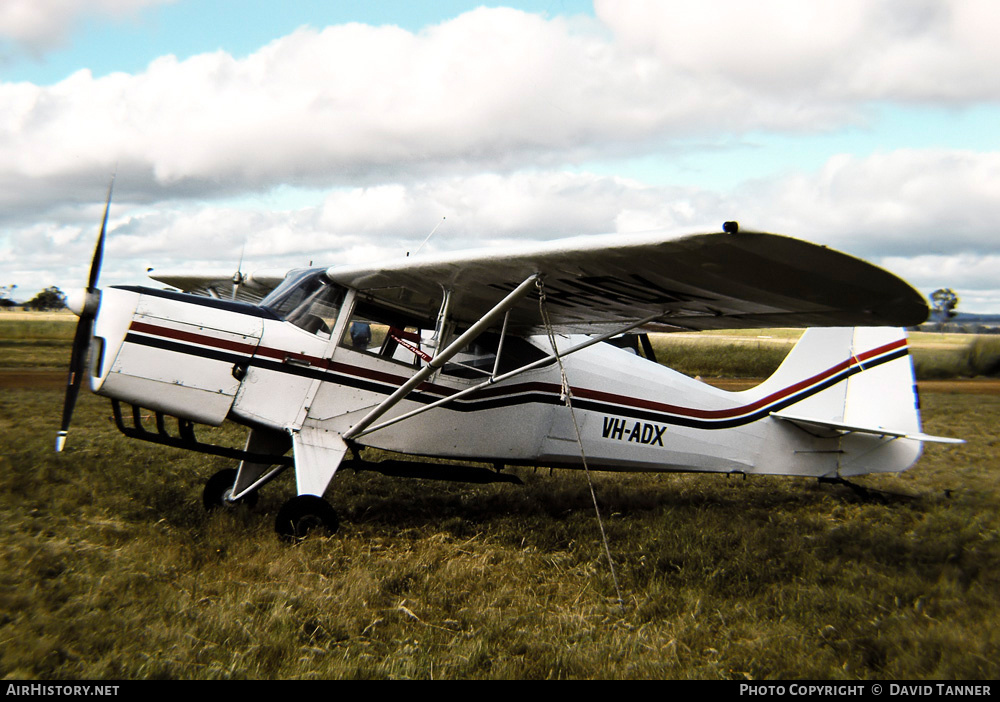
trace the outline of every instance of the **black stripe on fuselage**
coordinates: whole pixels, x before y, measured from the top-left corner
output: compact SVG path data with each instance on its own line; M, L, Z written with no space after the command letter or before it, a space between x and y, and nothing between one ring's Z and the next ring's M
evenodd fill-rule
M778 399L754 411L729 418L706 418L638 408L612 402L577 397L572 401L577 408L619 416L699 429L726 429L751 423L844 381L855 374L908 355L907 347L897 350L865 362L864 367L857 363L812 386ZM257 367L269 371L334 383L383 395L389 395L399 387L390 383L381 383L333 370L287 364L256 356L248 356L130 332L126 337L127 342L220 361ZM473 397L454 400L447 408L461 412L476 412L531 403L554 405L564 403L559 392L536 388L518 390L519 385L515 384L510 386L511 394L477 400ZM443 395L414 390L406 399L423 404L439 401ZM504 386L494 386L497 391Z
M622 408L618 405L583 399L574 399L573 403L575 407L637 419L643 419L671 425L702 429L726 429L752 423L834 386L856 374L908 355L908 350L904 348L870 362L866 361L863 367L856 365L842 371L821 382L768 404L752 412L729 418L709 419L685 416L635 408Z
M379 383L321 368L289 364L267 359L257 355L249 356L162 338L133 333L127 333L125 342L228 363L251 366L278 373L340 384L385 395L391 394L398 386ZM440 399L441 397L415 391L408 397L426 403Z

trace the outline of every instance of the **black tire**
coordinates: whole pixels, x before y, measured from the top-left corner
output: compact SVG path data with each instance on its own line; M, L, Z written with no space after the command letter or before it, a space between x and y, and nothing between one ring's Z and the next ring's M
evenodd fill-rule
M230 495L236 479L237 471L233 469L223 469L212 476L206 483L202 496L205 509L209 511L222 507L231 508L237 505L245 505L251 508L255 506L259 498L257 490L235 502L225 499Z
M276 532L285 540L296 541L304 538L310 533L322 533L327 536L336 533L339 526L337 515L334 509L327 501L320 497L312 495L300 495L289 500L282 506L277 515L275 523Z

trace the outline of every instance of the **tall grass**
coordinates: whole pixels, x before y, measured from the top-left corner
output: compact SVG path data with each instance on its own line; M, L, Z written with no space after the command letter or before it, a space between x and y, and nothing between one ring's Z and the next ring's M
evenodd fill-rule
M36 319L26 315L15 315L11 313L0 313L0 369L44 368L55 369L65 369L69 364L70 347L75 331L76 316L68 315L66 320Z
M913 353L915 373L919 379L944 379L958 377L1000 377L1000 336L976 336L969 343L959 346L915 349Z
M0 312L0 341L23 340L55 340L72 341L75 331L77 318L72 315L67 315L63 318L54 319L47 317L35 318L29 315L5 313Z
M968 352L968 365L970 375L978 375L995 377L1000 375L1000 336L980 336L975 338Z
M51 451L62 402L62 390L4 388L0 393L0 676L19 679L460 678L994 679L1000 671L1000 486L995 478L1000 467L1000 397L923 393L925 431L968 439L960 448L931 445L917 467L898 477L867 477L858 482L889 492L877 501L807 480L759 476L744 480L720 476L595 474L595 485L624 598L620 607L603 552L586 479L580 472L517 469L525 485L462 485L341 471L328 494L341 516L342 529L331 538L311 538L296 546L284 546L273 533L274 514L295 489L289 475L267 486L256 509L204 513L199 502L204 481L228 461L127 440L114 429L105 399L82 394L65 454ZM243 431L227 426L217 432L237 444Z
M657 361L688 375L694 376L732 378L767 378L774 372L797 341L797 336L777 334L763 337L747 336L741 339L730 339L728 334L707 336L658 334L651 337ZM919 380L1000 376L1000 335L953 335L955 340L926 342L918 335L914 335L909 344L916 376Z
M690 376L721 377L767 378L776 370L792 347L792 343L740 343L723 341L715 339L706 343L671 343L669 336L661 335L652 343L657 362Z

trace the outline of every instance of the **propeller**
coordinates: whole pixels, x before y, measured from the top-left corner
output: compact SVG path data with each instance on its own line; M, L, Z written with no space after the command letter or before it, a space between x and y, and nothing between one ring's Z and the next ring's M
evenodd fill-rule
M238 265L238 269L231 279L233 284L232 296L232 300L236 300L236 298L240 285L247 280L247 276L242 273L242 263L244 256L246 243L244 243L241 253Z
M62 418L56 441L56 451L63 451L73 412L85 372L85 368L94 322L100 302L101 292L97 287L103 256L107 225L114 183L113 177L108 192L107 201L99 236L95 248L83 301L80 307L78 324L74 336Z

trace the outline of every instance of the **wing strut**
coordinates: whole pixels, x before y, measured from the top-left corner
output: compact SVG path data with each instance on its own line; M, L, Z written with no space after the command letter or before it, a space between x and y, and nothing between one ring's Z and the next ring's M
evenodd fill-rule
M491 377L476 385L415 409L386 421L366 430L359 430L348 438L356 438L379 430L474 393L488 386L511 378L553 362L559 359L618 335L625 333L663 316L660 312L653 314L610 332L597 336L592 337L563 351L557 351L543 358L501 375Z
M370 425L414 390L423 382L475 339L535 286L538 275L534 274L525 280L479 320L442 351L441 351L419 371L381 403L372 410L357 424L342 436L346 440L356 438Z

